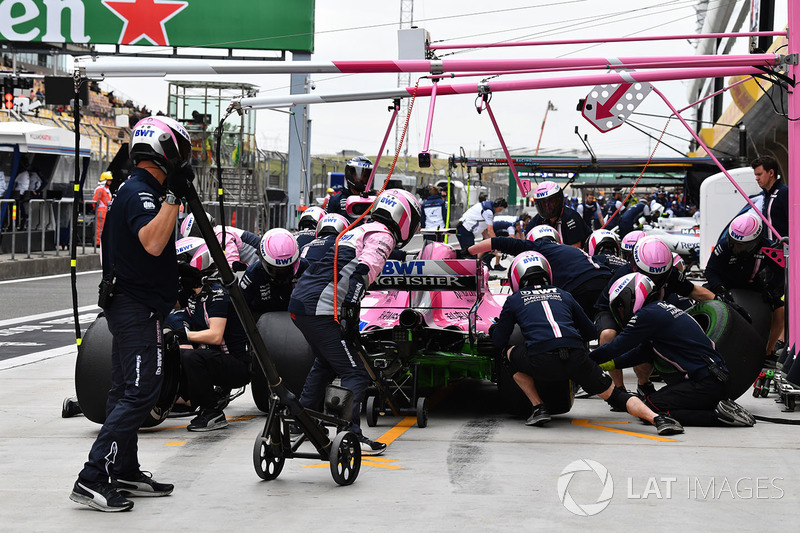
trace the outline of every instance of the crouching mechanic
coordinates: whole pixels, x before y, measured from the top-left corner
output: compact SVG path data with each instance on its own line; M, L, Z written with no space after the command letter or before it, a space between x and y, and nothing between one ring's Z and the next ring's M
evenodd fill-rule
M220 282L209 249L204 244L193 257L188 265L199 271L201 282L193 290L194 294L189 297L183 318L189 326L165 332L165 345L179 344L182 368L180 388L182 396L190 401L192 407L199 408L199 413L187 427L187 431L202 432L224 428L228 425L214 386L218 386L225 390L242 387L251 381L251 354L246 334L228 294Z
M551 277L550 267L544 256L536 252L525 252L515 258L509 270L509 279L513 292L506 300L492 334L493 343L508 359L515 381L531 402L534 410L525 424L540 426L550 420L550 415L536 388L533 377L543 381L571 379L581 385L589 394L596 394L630 413L655 425L659 435L670 435L684 432L682 426L667 415L657 415L643 404L641 400L620 389L615 389L610 378L587 355L585 341L596 337L594 326L573 297L566 291L550 285ZM507 347L515 324L519 324L526 344Z
M726 387L728 371L723 360L698 323L689 315L671 304L658 300L658 290L649 277L639 273L623 275L610 289L610 311L623 329L613 341L593 351L590 357L605 370L621 369L652 361L657 357L665 366L674 368L683 378L647 395L644 401L649 408L677 419L681 424L689 426L754 426L755 420L745 409L728 399Z
M260 261L249 266L245 272L240 282L240 287L245 300L248 306L256 316L266 312L287 311L295 281L301 274L299 259L300 253L296 239L288 230L281 228L275 228L266 232L262 238L259 248Z
M327 384L338 375L341 379L341 386L353 392L353 409L350 430L359 437L363 454L376 455L385 452L386 444L368 439L361 431L360 422L361 406L370 378L363 361L357 351L360 302L369 286L379 274L395 245L402 247L408 243L420 226L420 206L413 194L401 189L389 189L379 195L372 210L372 222L354 228L340 238L337 257L336 247L331 247L323 258L309 266L293 291L289 306L294 322L309 344L315 356L315 360L303 387L300 402L306 408L320 410ZM338 275L336 297L334 300L334 269ZM335 305L338 310L341 327L334 315Z
M707 287L713 291L719 299L729 304L734 301L728 290L736 288L759 292L772 309L772 318L769 338L765 349L767 365L774 366L777 359L773 352L777 340L783 336L785 315L783 298L785 279L783 268L763 253L763 248L771 246L766 237L761 218L751 210L734 218L729 226L726 239L717 244L706 266L705 275L708 282Z

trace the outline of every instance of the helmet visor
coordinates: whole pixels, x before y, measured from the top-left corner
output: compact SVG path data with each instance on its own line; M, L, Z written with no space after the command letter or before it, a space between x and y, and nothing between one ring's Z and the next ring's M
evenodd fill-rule
M542 218L547 219L551 219L556 218L561 215L564 199L562 194L556 194L555 195L540 199L535 200L535 204L537 211Z
M294 274L294 265L285 266L279 267L271 265L266 264L262 262L262 265L265 269L269 276L278 282L283 283L288 283L292 278Z
M751 255L755 253L760 243L761 242L757 239L747 242L742 242L729 239L731 243L731 250L732 254L738 257L746 256Z

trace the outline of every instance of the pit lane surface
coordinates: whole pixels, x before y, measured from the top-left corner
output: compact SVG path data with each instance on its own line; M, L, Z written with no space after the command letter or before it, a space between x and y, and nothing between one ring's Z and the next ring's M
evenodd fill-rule
M82 417L60 419L61 399L74 393L74 339L66 333L73 350L67 354L0 371L0 523L4 531L153 531L360 530L364 529L442 531L623 529L731 531L793 524L800 516L796 486L800 479L794 458L798 446L796 427L762 423L753 428L687 428L686 434L659 440L654 430L621 413L610 413L605 403L595 398L578 399L570 413L557 417L545 428L530 428L501 410L493 384L468 380L443 392L431 409L428 428L418 429L411 420L384 416L376 428L364 428L366 435L392 442L384 456L364 459L359 477L351 487L336 486L325 463L306 460L288 460L278 480L261 482L252 467L253 442L265 422L248 392L228 407L229 428L209 433L187 433L187 419L172 418L156 428L139 434L142 469L153 471L158 479L176 484L176 492L168 498L138 498L131 513L105 515L68 501L68 494L99 427ZM42 308L35 314L69 309L69 282L67 277L45 288L35 283L14 284L13 302L38 293ZM772 399L755 399L747 394L740 401L758 415L783 416ZM602 480L594 470L561 473L582 459L591 459L608 471ZM91 305L97 283L86 281L87 305ZM574 515L566 506L595 513L585 517ZM9 285L0 285L6 305ZM603 491L611 477L611 496Z

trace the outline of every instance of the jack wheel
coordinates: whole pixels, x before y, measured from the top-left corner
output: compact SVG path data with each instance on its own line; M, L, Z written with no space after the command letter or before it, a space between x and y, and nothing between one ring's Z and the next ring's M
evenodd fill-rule
M359 473L361 465L361 449L359 440L353 432L347 431L338 433L334 439L331 448L329 460L331 473L334 480L338 485L344 486L352 484L356 479Z
M419 397L416 406L416 410L417 424L419 428L424 428L427 426L428 418L428 414L427 401L426 397Z
M285 462L285 458L281 452L281 448L280 441L275 442L270 435L264 436L260 432L255 441L253 453L253 460L255 471L260 478L268 481L277 478L281 472Z
M786 404L787 409L790 411L794 411L796 406L796 399L794 395L787 395L785 404Z
M379 414L379 409L378 400L376 396L368 396L366 403L366 418L368 427L373 427L377 426L377 422Z

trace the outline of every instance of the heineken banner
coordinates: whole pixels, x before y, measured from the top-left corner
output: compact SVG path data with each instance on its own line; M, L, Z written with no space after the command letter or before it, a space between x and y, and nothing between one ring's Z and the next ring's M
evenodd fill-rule
M276 50L313 52L314 14L314 0L26 0L0 0L0 41L26 42L106 44Z

